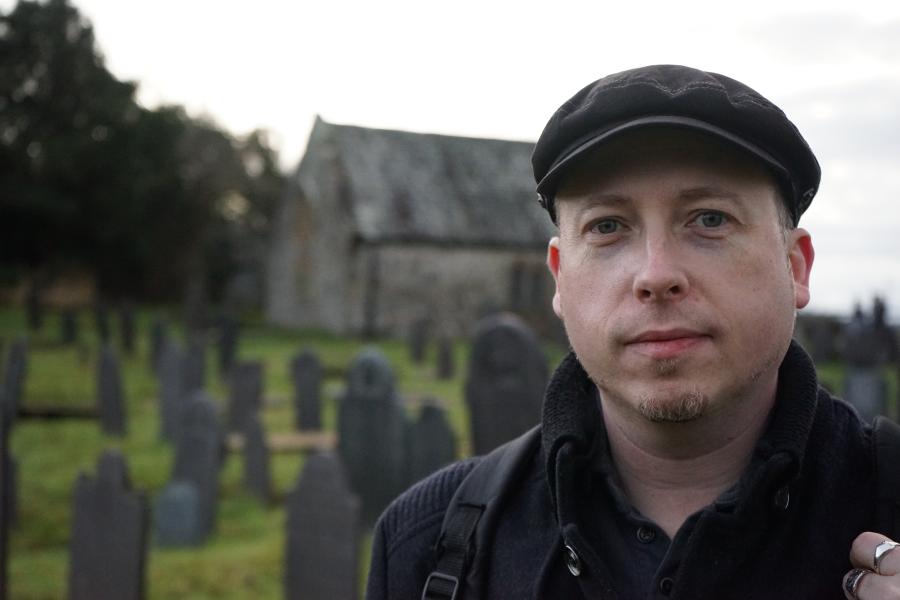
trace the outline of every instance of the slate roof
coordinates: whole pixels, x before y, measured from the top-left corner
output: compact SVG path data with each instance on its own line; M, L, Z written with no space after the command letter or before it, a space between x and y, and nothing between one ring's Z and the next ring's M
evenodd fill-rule
M338 163L336 167L343 175L341 203L349 208L357 236L367 242L408 242L486 246L544 248L555 229L545 211L537 205L530 160L533 143L415 133L331 124L317 118L306 154L323 151ZM305 159L299 167L304 170Z

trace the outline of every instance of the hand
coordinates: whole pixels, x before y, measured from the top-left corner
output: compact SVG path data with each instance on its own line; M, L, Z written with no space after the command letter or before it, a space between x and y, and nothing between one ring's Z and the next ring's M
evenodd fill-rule
M876 566L875 561L876 549L884 542L894 543L890 539L880 533L866 532L859 535L854 541L851 548L850 559L855 569L845 575L843 585L844 594L848 600L900 600L900 548L895 552L888 544L879 549L880 558Z

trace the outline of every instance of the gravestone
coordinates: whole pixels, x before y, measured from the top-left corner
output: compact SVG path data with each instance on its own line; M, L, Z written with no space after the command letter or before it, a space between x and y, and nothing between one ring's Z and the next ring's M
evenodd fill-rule
M311 350L304 350L291 360L290 370L294 386L295 428L299 430L321 430L321 399L322 367L316 355Z
M361 498L364 521L372 523L391 500L408 485L407 457L408 453L408 419L395 390L394 374L385 356L377 349L369 348L362 351L353 361L347 374L347 387L340 401L338 424L338 450L346 470L351 489Z
M60 326L61 342L65 345L71 345L77 343L79 336L79 332L77 314L76 310L66 310L60 314Z
M157 316L152 322L150 334L150 367L154 372L158 372L160 360L167 341L166 322Z
M431 401L424 405L418 419L411 430L410 453L410 481L418 481L454 461L456 457L456 442L454 434L448 423L443 409Z
M245 361L235 364L232 370L229 401L228 432L242 432L245 426L260 410L262 402L263 366L259 361Z
M156 539L156 544L162 547L173 547L197 545L203 542L199 518L199 495L195 484L184 481L173 481L167 484L157 499L154 514L154 524Z
M105 302L98 300L95 304L94 308L95 316L95 321L98 338L102 344L109 341L110 335L109 309Z
M118 359L110 346L106 345L101 352L97 378L98 384L97 393L102 431L109 435L125 436L127 430L122 380Z
M9 428L14 422L21 403L27 369L27 343L24 337L20 337L13 342L7 354L2 383L1 409L5 412Z
M428 317L421 317L414 320L410 325L408 345L410 357L411 361L415 364L422 364L426 358L429 335L430 323Z
M205 388L206 374L206 348L205 343L199 335L191 337L187 345L184 364L184 391L189 394Z
M135 350L136 324L136 320L135 309L131 303L125 303L120 309L120 332L121 344L123 352L132 357Z
M184 353L173 341L169 340L164 343L159 362L158 372L160 395L160 405L161 437L166 440L175 442L178 438L181 424L181 417L186 397L184 386Z
M451 379L455 376L456 369L453 340L447 336L441 336L437 342L436 372L438 379L444 380Z
M360 503L348 488L339 459L331 453L318 453L310 456L305 462L302 474L287 500L287 538L284 568L284 597L288 600L355 600L358 596L358 566L360 543Z
M466 401L469 409L473 451L477 454L483 454L521 434L540 422L542 400L549 376L547 362L536 337L520 318L508 313L499 313L483 319L477 324L469 362L465 393Z
M886 415L888 404L888 392L887 383L879 368L860 368L848 367L845 375L843 395L844 399L853 405L863 420L872 423L877 415Z
M226 316L220 317L219 326L218 351L219 367L220 376L224 377L229 375L234 364L236 355L239 335L239 324L234 318Z
M97 478L92 478L82 473L75 485L71 536L70 541L69 600L141 600L144 596L144 570L146 555L148 512L146 501L141 493L131 490L124 457L116 451L105 451L99 460Z
M843 394L844 399L856 408L862 419L871 422L877 416L887 412L887 386L880 368L885 359L884 347L880 344L877 321L867 319L858 305L851 319L844 331L844 359L846 366Z
M215 530L219 472L224 452L224 435L220 425L214 401L204 391L198 391L191 396L184 408L182 422L176 448L174 467L171 480L189 482L195 486L198 496L198 514L196 535L193 539L204 540Z
M272 496L272 487L270 469L270 453L267 444L264 430L257 415L249 415L249 420L244 424L243 433L244 440L243 453L243 480L245 489L265 503L271 502Z

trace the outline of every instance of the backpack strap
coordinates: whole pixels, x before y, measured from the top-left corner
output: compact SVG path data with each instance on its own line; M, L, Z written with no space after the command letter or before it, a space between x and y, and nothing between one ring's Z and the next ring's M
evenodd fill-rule
M884 416L877 416L874 422L873 428L875 461L876 497L875 521L879 531L896 539L900 536L900 426L892 420Z
M459 600L464 589L473 590L477 584L477 569L479 552L488 546L490 538L503 498L520 478L521 473L528 465L531 457L539 446L540 430L539 425L515 439L495 449L483 457L462 481L448 505L435 549L437 556L436 566L427 579L421 596L421 600Z

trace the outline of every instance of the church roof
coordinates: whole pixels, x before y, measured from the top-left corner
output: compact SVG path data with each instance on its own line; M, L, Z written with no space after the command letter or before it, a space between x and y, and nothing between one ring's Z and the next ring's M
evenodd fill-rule
M530 161L533 143L416 133L331 124L317 118L304 159L297 172L301 187L309 169L329 163L340 176L339 201L350 212L357 237L369 242L402 242L544 248L555 229L536 199ZM317 160L307 160L318 152Z

